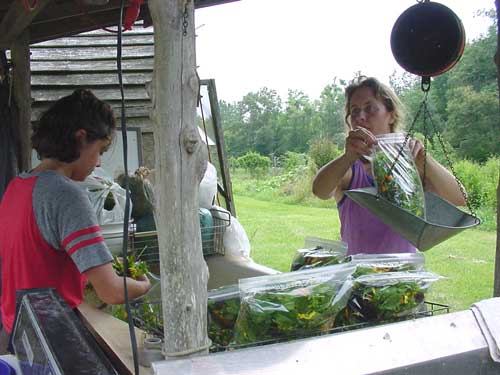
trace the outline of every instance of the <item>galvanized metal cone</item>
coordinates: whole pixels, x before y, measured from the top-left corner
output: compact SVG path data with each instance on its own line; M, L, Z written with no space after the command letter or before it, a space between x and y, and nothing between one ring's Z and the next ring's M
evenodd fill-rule
M378 195L375 187L369 187L345 191L346 195L379 218L393 230L406 239L421 251L426 251L438 244L457 234L463 230L473 227L481 223L479 219L459 209L445 200L429 192L425 192L426 215L426 219L421 218L414 215L408 211L393 204Z

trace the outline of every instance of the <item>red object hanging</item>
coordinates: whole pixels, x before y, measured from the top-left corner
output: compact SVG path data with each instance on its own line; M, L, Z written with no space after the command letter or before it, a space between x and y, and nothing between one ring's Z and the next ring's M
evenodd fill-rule
M25 9L30 12L34 10L36 8L37 4L37 0L34 0L32 4L27 0L23 0L23 4Z
M123 25L124 26L124 30L131 30L133 25L138 18L140 13L140 7L142 4L144 0L132 0L132 1L129 7L127 8Z

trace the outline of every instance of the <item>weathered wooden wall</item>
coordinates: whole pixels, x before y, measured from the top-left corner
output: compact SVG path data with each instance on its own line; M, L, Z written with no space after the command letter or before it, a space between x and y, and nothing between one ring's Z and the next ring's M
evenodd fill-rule
M120 118L120 93L117 74L116 53L116 34L101 30L63 38L31 45L31 57L32 121L36 121L42 112L56 100L78 88L83 87L90 89L100 98L113 106L116 116ZM132 31L123 33L122 69L126 104L127 127L140 127L142 135L142 146L143 164L150 168L154 167L153 127L149 115L151 108L151 102L144 84L151 80L154 60L154 37L152 28L135 27Z

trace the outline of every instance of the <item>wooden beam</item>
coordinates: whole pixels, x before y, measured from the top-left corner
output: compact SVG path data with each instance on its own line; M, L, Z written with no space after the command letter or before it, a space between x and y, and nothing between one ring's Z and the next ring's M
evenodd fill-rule
M497 187L497 220L496 253L495 259L494 280L494 297L500 297L500 175ZM497 21L497 48L495 56L495 61L497 72L498 92L500 93L500 0L495 0L496 11ZM500 106L500 95L499 96L499 108Z
M31 43L36 43L61 37L77 34L82 32L100 29L104 27L116 26L119 22L121 0L110 0L109 3L103 6L94 6L84 5L75 0L66 0L53 3L30 24ZM130 0L125 0L125 7L129 6ZM23 3L19 0L15 0L16 3ZM43 0L47 2L52 0ZM7 14L4 19L9 15Z
M14 42L30 25L34 19L46 6L52 2L52 0L37 0L36 5L33 10L29 11L24 8L23 1L13 1L8 11L4 16L0 25L0 49L9 49Z
M82 14L78 14L62 17L59 19L47 20L43 22L35 23L31 26L32 39L31 42L36 43L62 37L69 36L84 32L100 29L104 27L109 27L116 26L119 22L119 13L117 9L107 9L103 11Z
M232 216L236 217L235 206L232 191L232 185L229 170L229 165L226 153L219 107L219 103L214 78L206 81L208 88L214 130L214 134L216 142L217 152L221 169L221 176L226 203L226 207L230 212Z
M18 126L20 138L20 149L18 152L18 166L20 171L26 171L31 169L31 143L30 139L31 133L31 87L29 37L28 31L24 31L13 43L11 52L11 56L13 67L13 92L16 103L18 107Z
M153 108L151 116L155 129L156 208L155 213L158 231L161 275L161 291L163 311L165 344L164 353L168 359L208 353L209 341L207 337L207 292L208 268L203 258L198 208L199 185L204 175L207 155L196 125L196 111L199 83L196 71L195 50L194 5L192 0L149 0L149 6L155 29L155 59L153 79Z

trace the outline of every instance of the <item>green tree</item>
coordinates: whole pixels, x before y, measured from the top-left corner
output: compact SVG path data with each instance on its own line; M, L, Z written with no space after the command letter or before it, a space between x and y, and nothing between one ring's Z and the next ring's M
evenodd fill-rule
M251 150L256 151L263 155L270 155L275 154L278 148L278 125L282 107L281 99L275 90L264 87L256 93L250 93L245 96L239 104L243 120L242 128L242 134L246 137L248 145L246 152Z
M328 139L332 140L338 145L343 145L345 138L345 132L344 109L345 103L344 90L346 86L346 81L335 77L332 82L325 87L321 93L319 101L317 105L317 110L318 114L315 121L314 127L315 139Z
M470 86L476 91L480 91L482 88L490 86L492 82L496 81L497 76L496 67L493 60L496 49L497 40L496 25L491 25L488 30L487 34L466 45L463 56L457 65L450 73L449 78L449 84L451 87L462 86Z
M243 119L240 108L237 104L228 103L224 101L220 101L219 105L221 118L222 127L224 132L224 137L227 155L235 157L244 154L248 148L247 140L243 131Z
M281 154L287 151L292 151L301 153L307 150L309 140L313 134L313 120L316 112L314 106L309 100L308 96L301 91L289 90L285 110L281 117L279 133L279 153Z
M448 119L447 128L444 133L445 137L457 151L460 157L467 158L481 162L485 161L491 156L495 156L499 155L500 149L500 144L498 134L499 110L498 105L498 97L493 87L476 92L471 86L462 86L453 90L453 94L448 103L448 110L449 114Z

